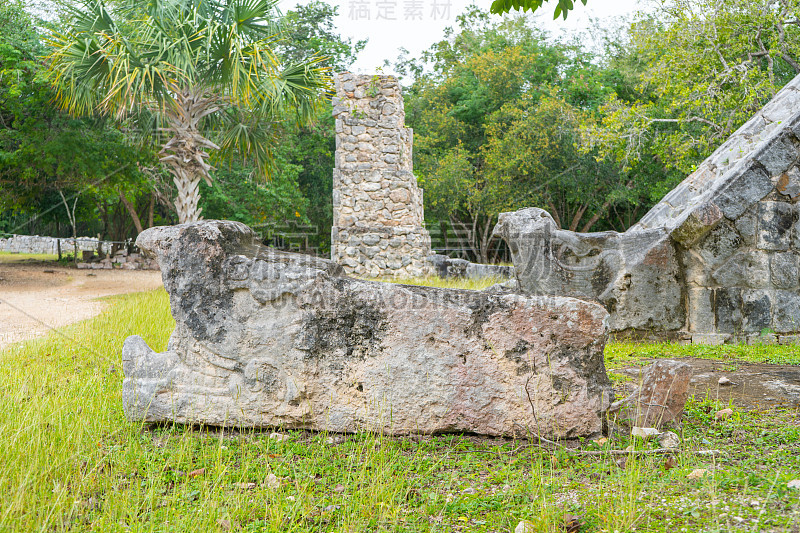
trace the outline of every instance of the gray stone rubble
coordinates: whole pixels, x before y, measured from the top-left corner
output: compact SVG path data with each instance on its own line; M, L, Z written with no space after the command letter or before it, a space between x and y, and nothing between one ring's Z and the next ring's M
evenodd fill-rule
M345 278L341 267L333 262L265 248L250 229L237 222L209 221L145 230L136 241L138 246L157 255L176 325L166 352L156 353L138 336L128 337L123 348L123 406L128 419L252 427L275 426L344 432L375 430L391 434L457 432L473 432L488 435L524 435L535 433L554 438L597 434L614 394L603 364L606 312L600 305L563 297L531 297L408 286Z
M513 266L473 263L464 259L457 258L453 258L440 254L432 254L428 259L434 269L435 274L442 278L460 278L471 279L494 278L513 278L515 274Z
M78 269L113 269L136 270L159 270L158 262L153 258L140 253L130 253L125 249L116 251L113 255L109 254L102 258L84 252L83 261L76 264Z

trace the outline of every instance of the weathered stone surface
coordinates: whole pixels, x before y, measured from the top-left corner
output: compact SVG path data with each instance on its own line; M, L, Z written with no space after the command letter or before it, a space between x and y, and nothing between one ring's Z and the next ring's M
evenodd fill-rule
M790 248L792 235L791 232L794 221L794 210L791 204L783 202L763 201L758 204L758 230L756 236L756 244L759 249L766 250L775 250L782 251Z
M714 229L723 218L722 212L716 204L708 203L691 212L684 222L675 229L672 233L672 238L684 246L688 247L693 245L710 231Z
M757 228L758 222L755 210L752 206L748 211L735 220L735 226L743 242L743 246L754 246L757 232Z
M722 287L742 287L759 288L768 286L769 272L769 254L758 250L745 250L737 253L732 256L718 269L712 275L713 281Z
M692 344L717 346L728 343L732 338L730 334L718 333L708 334L710 333L694 333L692 336Z
M771 325L772 303L769 292L762 290L749 290L731 287L717 289L714 291L715 299L716 326L718 332L738 335L760 332Z
M771 258L770 269L772 284L779 289L793 289L797 288L800 275L800 269L798 268L800 264L799 255L795 252L788 252L786 253L779 253L773 254Z
M800 127L800 75L780 91L775 98L729 138L686 179L626 232L583 234L560 230L546 212L502 214L499 234L508 240L522 291L534 294L568 295L600 301L610 313L609 326L615 332L646 329L665 338L688 336L695 342L728 342L769 328L782 333L800 333L800 321L794 319L796 297L800 296L800 165L798 158ZM513 220L518 233L503 230L503 220Z
M138 335L127 339L123 348L123 405L128 419L219 425L277 426L346 432L373 429L395 434L465 431L491 435L522 435L530 431L554 438L594 434L601 429L601 418L613 395L603 364L606 312L601 306L565 297L530 297L387 284L342 277L342 268L332 262L260 247L250 229L236 222L207 221L147 230L137 240L140 247L157 253L176 326L165 353L154 353Z
M787 196L793 201L800 197L800 169L797 165L793 165L777 178L775 187L779 194Z
M754 159L763 165L769 176L776 177L781 175L797 161L798 147L797 140L791 132L786 132L775 138L775 146L762 150L755 155Z
M678 361L664 360L659 360L642 371L639 387L629 396L612 404L607 414L611 420L629 426L661 428L666 424L680 421L687 400L692 370L690 365Z
M343 266L345 273L365 277L415 277L428 274L430 269L427 259L431 252L430 236L423 226L423 196L412 170L412 131L404 125L403 100L399 83L395 77L383 75L378 76L356 75L345 72L336 77L337 104L333 111L336 118L336 167L333 172L333 217L331 259Z
M800 295L795 291L778 290L775 295L774 302L772 329L779 333L784 333L797 332L800 328Z
M714 302L714 291L706 288L690 288L688 291L688 314L695 319L690 323L691 331L698 332L715 331Z
M774 187L769 175L759 166L754 164L749 166L745 165L740 172L731 172L729 179L719 185L719 190L714 201L720 208L724 216L731 220L736 219L750 207L768 194Z
M655 230L621 234L614 232L584 234L561 230L546 211L536 208L530 208L511 213L502 213L493 232L508 242L521 290L527 294L544 295L562 295L597 301L603 304L610 311L609 326L612 331L661 329L666 325L673 330L683 326L685 319L681 290L678 280L680 266L673 245L664 231ZM659 294L659 299L653 299L653 293Z

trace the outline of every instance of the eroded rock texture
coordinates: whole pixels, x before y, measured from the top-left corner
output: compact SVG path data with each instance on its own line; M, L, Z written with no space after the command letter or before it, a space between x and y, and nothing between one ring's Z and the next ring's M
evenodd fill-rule
M800 330L800 163L797 156L800 143L800 76L788 84L771 101L627 232L577 233L559 229L547 213L537 208L502 214L496 232L509 243L521 288L528 294L567 295L601 302L610 313L610 331L684 339L702 343L717 343L754 337L767 330L789 338Z
M123 349L124 372L123 401L126 416L132 420L194 422L216 425L278 426L347 432L374 429L394 434L463 431L492 435L520 435L532 432L555 438L594 434L601 430L601 417L613 398L603 362L606 311L599 305L562 297L530 297L385 284L342 277L341 267L332 262L273 250L257 244L253 232L241 223L207 221L147 230L138 237L137 245L158 255L176 326L165 353L154 353L138 335L127 339Z

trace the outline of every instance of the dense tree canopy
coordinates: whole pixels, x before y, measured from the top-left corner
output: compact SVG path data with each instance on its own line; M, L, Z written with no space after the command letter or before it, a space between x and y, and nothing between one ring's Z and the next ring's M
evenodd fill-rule
M93 220L93 208L103 204L116 223L101 227L83 224L115 238L125 234L125 228L131 224L119 199L123 197L133 206L139 197L148 196L147 180L139 171L139 164L147 164L152 155L127 143L124 135L107 121L96 117L75 118L53 106L55 94L46 76L42 57L46 51L41 42L33 20L25 13L20 2L11 2L0 6L0 213L26 213L30 217L67 226L65 198L71 198L70 205L84 220ZM20 231L19 224L5 224L4 231Z
M616 53L610 53L607 59L611 65L637 65L632 82L635 92L626 99L614 94L602 108L604 118L591 140L599 145L604 155L615 158L631 168L649 152L654 154L668 167L687 173L769 100L787 82L800 72L800 30L797 26L800 6L796 0L745 0L737 2L715 2L708 0L677 1L669 0L662 3L657 11L641 17L633 24L624 41L616 44Z
M627 229L800 70L799 0L748 0L723 4L702 0L664 0L657 9L638 15L630 26L593 30L603 45L591 51L576 40L556 40L521 17L494 18L478 8L468 10L445 35L418 58L403 58L394 67L409 76L405 94L407 124L415 129L414 168L425 193L426 218L432 233L443 232L451 239L437 245L462 249L470 259L495 260L500 243L490 238L498 213L529 206L546 208L563 228L585 231ZM157 150L169 139L152 135L159 123L168 126L173 143L160 157L176 156L175 143L199 142L189 161L206 170L211 183L201 185L199 205L207 216L240 220L261 229L268 240L282 233L301 235L305 245L323 254L329 249L335 138L329 100L312 98L325 82L304 89L288 79L280 64L306 65L294 74L309 77L314 68L348 69L366 43L340 38L333 23L337 8L316 0L285 13L280 40L267 39L273 68L249 88L222 83L241 75L233 66L196 92L181 93L173 79L193 87L195 71L179 61L158 61L157 47L142 48L128 86L90 82L105 63L83 63L82 44L60 36L75 35L76 22L55 31L62 55L75 52L60 75L60 87L74 91L73 109L101 111L76 119L53 106L54 93L42 71L44 50L34 25L18 2L0 6L0 212L0 229L8 228L9 212L45 212L64 227L64 193L83 220L95 220L89 230L124 238L155 222L176 220L168 198L178 193L170 175L159 167ZM96 10L83 23L90 52L106 51L108 61L131 56L92 24L116 20L129 9L145 18L156 15L123 0L112 11ZM196 120L198 129L187 136L177 126L168 94L200 98L210 113ZM207 154L258 156L220 159L215 168L203 168ZM257 178L265 160L272 159L271 182ZM150 5L175 8L197 4L171 0ZM177 22L167 29L170 36L191 35ZM290 88L299 90L299 101L278 97ZM249 0L232 0L219 6L256 6ZM122 94L138 87L147 89L131 101ZM278 80L269 93L258 93L265 80ZM195 48L193 37L184 40L184 51L215 48ZM149 146L132 142L142 134L151 135ZM272 28L279 21L262 17L257 24ZM239 42L239 54L261 38ZM145 41L133 31L133 48ZM297 120L296 103L300 106L304 120Z
M161 160L171 172L178 192L175 202L180 222L198 220L199 182L203 179L210 184L209 151L216 151L220 157L241 156L266 172L270 167L277 123L290 114L301 122L309 119L329 84L329 75L314 59L283 67L274 50L281 33L274 0L165 0L157 2L119 1L112 10L100 0L91 0L83 6L71 9L66 28L52 32L50 64L60 103L73 114L102 113L134 123L145 139L154 139L161 148ZM161 138L163 131L171 136L167 139Z
M598 107L615 94L614 86L620 76L612 69L602 68L596 58L575 44L553 41L522 18L494 22L478 10L470 11L459 19L459 30L433 46L423 58L424 62L407 62L400 67L418 74L406 98L408 123L415 128L415 169L426 191L426 217L447 221L449 230L459 234L470 250L471 256L484 261L492 259L491 230L500 212L536 205L550 210L563 227L581 231L619 226L610 222L612 210L624 213L634 210L638 197L630 178L615 161L600 161L597 152L583 146L582 131L598 119Z

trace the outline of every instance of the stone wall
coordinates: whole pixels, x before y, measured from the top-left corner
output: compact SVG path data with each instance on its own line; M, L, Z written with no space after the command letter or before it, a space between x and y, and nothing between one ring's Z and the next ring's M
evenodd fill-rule
M800 331L800 159L800 76L785 86L775 98L733 135L676 188L625 233L608 232L584 234L560 230L547 212L534 208L501 215L496 232L509 243L521 288L528 293L572 296L598 301L610 311L610 331L683 339L701 343L717 343L738 340L766 339L793 342Z
M112 254L113 242L99 240L95 238L85 237L78 237L77 242L77 249L81 254L84 261L77 264L78 269L110 269L114 268L132 270L158 270L158 265L154 258L145 256L137 252L131 253L125 248L116 251ZM57 255L59 240L62 254L72 254L75 250L73 238L57 238L45 236L15 235L10 235L0 239L0 252L5 252L27 254L42 254ZM105 257L95 256L99 249Z
M430 236L423 226L423 197L412 171L412 131L404 125L404 108L400 85L395 77L382 75L371 76L342 73L337 76L333 113L336 120L336 166L333 173L333 198L332 259L341 265L347 274L374 277L413 277L430 273L427 257L431 254Z
M0 252L5 252L31 254L58 254L58 242L59 240L62 253L69 253L74 251L74 242L72 238L58 238L34 235L11 235L4 238L0 237ZM97 251L99 242L97 238L83 237L78 237L77 242L79 251ZM112 243L102 242L102 251L107 254L111 252Z

